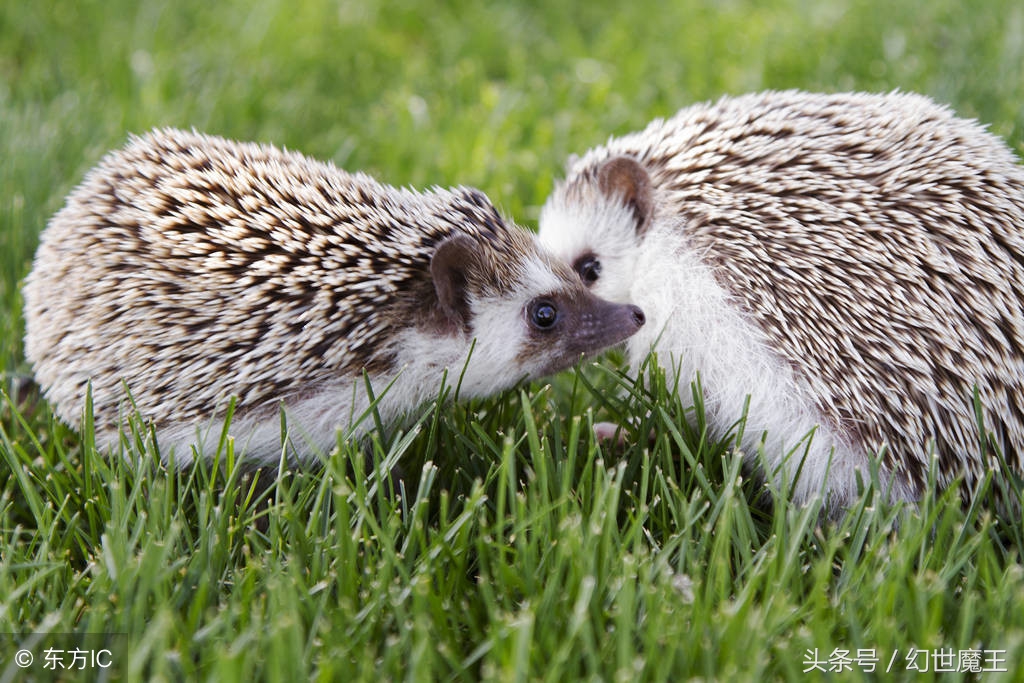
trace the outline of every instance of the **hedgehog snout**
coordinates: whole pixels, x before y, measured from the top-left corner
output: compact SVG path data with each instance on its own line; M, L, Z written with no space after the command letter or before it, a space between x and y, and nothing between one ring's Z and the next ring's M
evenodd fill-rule
M633 304L614 303L593 297L591 305L582 310L574 322L574 326L568 346L575 351L587 354L600 352L606 348L622 342L637 332L646 323L646 316L641 308Z

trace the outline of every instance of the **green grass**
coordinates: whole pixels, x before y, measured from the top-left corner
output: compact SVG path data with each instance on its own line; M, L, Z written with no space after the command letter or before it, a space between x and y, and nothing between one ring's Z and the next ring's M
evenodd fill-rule
M266 501L242 479L228 447L216 467L168 473L138 434L125 444L135 463L97 453L89 436L64 427L22 382L30 373L22 355L19 282L28 271L39 231L89 167L130 133L165 124L281 144L400 185L469 184L482 188L508 213L530 227L566 157L695 101L762 88L909 90L924 92L991 126L1019 152L1024 148L1024 9L1017 0L906 2L889 0L728 2L539 3L203 2L0 1L0 367L5 395L0 403L0 680L24 680L10 662L21 633L65 633L69 644L109 644L120 680L666 680L869 679L861 672L803 674L811 651L827 662L835 650L868 650L906 679L969 680L968 675L906 672L908 648L1004 651L1007 681L1024 676L1024 581L1021 519L1001 518L982 506L965 509L949 495L929 497L919 509L892 508L867 490L861 504L837 525L819 525L814 511L760 501L760 487L742 472L729 441L709 442L687 400L657 382L649 393L630 386L608 362L487 400L453 407L426 406L415 435L379 435L371 451L376 464L401 461L406 477L401 491L367 471L364 454L343 443L319 473L286 473ZM617 451L593 443L590 427L595 419L635 420L627 448ZM64 677L93 680L96 669Z

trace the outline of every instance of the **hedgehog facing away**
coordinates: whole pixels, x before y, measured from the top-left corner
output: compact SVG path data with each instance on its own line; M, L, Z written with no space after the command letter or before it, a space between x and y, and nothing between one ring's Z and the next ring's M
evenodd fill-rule
M366 432L355 423L371 404L364 382L369 379L381 418L390 422L437 395L446 369L461 380L462 397L490 394L522 380L556 372L637 332L645 318L635 305L609 303L588 292L571 269L542 252L531 234L506 222L480 191L463 188L422 193L385 186L373 179L274 148L174 130L158 130L105 157L74 192L46 229L25 287L26 351L39 383L60 418L73 424L81 419L90 382L98 443L115 444L126 405L125 385L141 414L153 422L164 458L174 449L177 464L191 461L190 444L209 457L221 431L216 422L232 396L237 402L231 429L239 449L252 465L276 463L282 452L280 410L286 411L294 457L307 462L332 448L338 428Z
M753 94L685 108L669 119L653 121L644 131L620 137L570 163L567 176L544 205L540 220L540 242L571 263L598 296L640 304L649 318L645 331L627 342L631 364L636 368L653 346L684 387L700 375L709 425L724 437L750 399L741 446L752 464L760 447L774 473L792 483L794 499L802 502L822 491L833 513L847 506L857 491L857 475L869 481L869 458L878 455L879 477L895 499L918 499L926 481L931 453L937 456L939 484L945 486L962 473L968 488L996 461L992 441L1011 468L1020 473L1024 429L1024 170L1000 139L922 96L902 93L822 95L791 91ZM990 440L984 454L972 397L976 387Z

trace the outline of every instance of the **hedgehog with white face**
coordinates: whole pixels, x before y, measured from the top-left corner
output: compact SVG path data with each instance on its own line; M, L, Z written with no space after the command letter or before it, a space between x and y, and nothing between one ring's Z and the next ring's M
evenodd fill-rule
M793 485L794 499L802 502L823 491L833 513L848 505L857 491L857 476L868 482L870 458L877 454L881 480L895 499L918 499L926 481L931 452L936 453L941 486L962 474L969 488L995 463L993 441L1012 469L1020 473L1024 441L1024 171L1006 145L980 126L917 94L813 94L792 91L752 94L689 107L638 132L615 139L573 161L541 212L540 241L573 266L595 294L612 300L638 303L648 316L648 326L626 344L631 364L637 368L653 347L683 387L700 376L709 425L724 437L750 400L741 447L752 463L761 447L769 465ZM990 442L983 454L973 401L976 386Z
M60 418L75 425L82 417L90 382L98 443L114 445L126 406L125 385L143 417L152 420L164 458L173 450L179 465L192 460L190 445L209 458L221 431L215 420L233 396L237 403L231 430L239 450L254 465L276 463L281 454L280 409L287 413L294 458L307 463L334 445L338 428L366 432L356 422L370 404L364 377L370 380L382 419L391 422L438 395L446 369L461 380L461 397L483 396L570 366L582 357L623 341L643 325L644 315L635 305L602 301L586 289L571 269L539 249L532 234L506 222L483 194L468 187L422 193L394 188L284 150L174 130L160 129L107 156L84 180L46 229L25 287L26 351L38 381Z

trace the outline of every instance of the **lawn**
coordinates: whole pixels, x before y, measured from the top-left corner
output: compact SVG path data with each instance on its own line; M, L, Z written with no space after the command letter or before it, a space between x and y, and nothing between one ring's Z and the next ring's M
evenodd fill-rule
M731 440L709 441L689 387L667 387L652 363L644 390L624 378L616 355L482 402L425 405L410 432L378 434L363 452L342 439L320 472L284 472L267 499L240 477L234 452L225 444L213 465L179 472L162 468L137 423L124 440L132 462L96 451L88 424L80 432L59 423L31 385L23 352L19 284L29 269L39 232L86 171L130 133L168 125L286 146L399 186L475 185L508 214L530 228L567 157L691 103L762 88L919 90L984 123L1024 153L1024 8L1018 0L699 1L440 3L105 0L0 1L0 663L0 680L511 680L868 680L881 675L918 680L1021 680L1024 675L1024 531L1017 520L937 494L915 509L886 505L870 485L845 520L821 525L815 510L787 506L785 490L771 498L742 470ZM612 448L591 437L595 420L630 420L625 447ZM377 475L397 462L405 473L401 482ZM33 654L32 666L18 668L19 649ZM984 674L959 672L974 660Z

